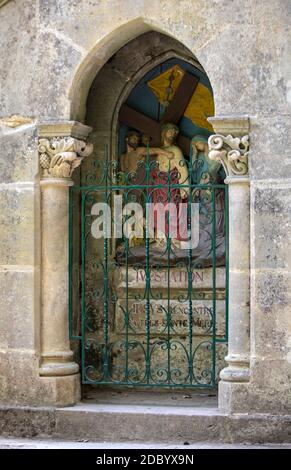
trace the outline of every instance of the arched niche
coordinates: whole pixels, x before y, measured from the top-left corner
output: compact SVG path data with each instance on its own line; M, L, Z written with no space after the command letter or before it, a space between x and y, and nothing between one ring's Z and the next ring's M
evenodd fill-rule
M76 185L81 182L94 162L104 162L104 145L113 157L117 158L117 138L118 118L120 109L143 74L159 63L170 58L177 57L194 65L198 69L203 70L189 49L176 40L163 34L150 31L147 24L138 19L114 31L96 45L81 64L77 72L72 74L72 84L67 94L71 102L71 119L91 124L93 128L91 139L95 147L94 154L84 160L82 167L72 175ZM242 389L247 394L249 375L249 196L247 156L249 123L247 116L231 117L217 117L210 120L219 136L212 139L213 157L223 163L227 174L227 182L231 183L230 216L231 223L230 240L230 276L231 286L229 299L230 311L230 319L229 326L231 345L227 361L229 366L223 370L220 392L220 406L224 409L239 410L243 407L238 395ZM42 125L40 135L47 138L73 136L75 159L78 152L75 140L87 136L90 128L74 121L67 122L57 121ZM58 370L57 375L70 375L76 372L75 364L71 363L69 368L61 369L59 365L67 362L67 355L59 355L56 368L54 346L49 356L52 367L42 375L51 375ZM41 180L44 193L49 193L45 186L48 182L50 187L64 186L64 199L59 206L66 212L67 196L67 187L73 183L69 178L61 179L53 177L45 179L47 172L43 171ZM73 305L80 306L79 291L79 252L75 249L75 255L70 259L74 277L70 285L73 292ZM53 235L61 238L65 235L56 230L56 219L64 213L55 204L56 214L45 210L47 236L48 240ZM43 305L47 311L47 323L43 328L43 337L49 336L49 331L55 328L50 312L50 302L54 304L54 296L49 292L43 296ZM64 337L64 351L68 349L67 332L64 327L66 323L67 295L60 297L59 313L62 320L62 333ZM75 234L69 246L79 245L78 219L73 227ZM67 273L67 262L65 257L60 261L62 275L65 280ZM78 197L65 215L78 212ZM50 155L41 154L41 162L45 171ZM75 315L75 325L78 336L79 330L79 317ZM124 61L126 52L130 52L128 62ZM243 247L244 256L237 257ZM117 57L121 60L122 66L118 66ZM146 35L152 35L152 41L144 40L150 37ZM54 153L55 149L48 149L49 154ZM48 255L44 246L44 258ZM236 233L240 233L240 239L236 238ZM196 44L190 42L191 48ZM72 354L68 351L69 360ZM130 49L134 43L136 48ZM87 98L87 114L85 103ZM74 387L78 385L75 379ZM68 244L64 238L64 245ZM57 284L53 278L52 283ZM72 289L74 282L76 287Z
M123 142L128 129L135 128L135 122L130 123L121 118L123 106L132 105L135 110L143 111L139 106L139 96L144 95L145 102L149 107L151 99L156 100L158 112L153 114L150 109L149 114L155 123L159 123L168 106L163 104L148 87L149 79L154 79L178 66L182 74L197 78L196 86L202 86L207 92L211 104L209 114L203 116L203 123L197 124L189 118L184 117L184 110L189 108L187 104L176 124L179 124L181 133L188 143L183 152L188 162L191 152L191 138L203 135L205 142L213 130L206 118L214 114L212 90L209 80L202 66L188 49L176 40L158 32L152 31L143 34L128 43L109 59L96 76L89 91L86 108L86 124L92 127L90 139L94 147L93 153L82 164L79 179L80 185L85 187L95 184L97 172L102 172L106 159L115 160L118 169L121 154L124 150ZM98 303L93 295L103 290L102 257L104 250L104 240L92 240L89 236L86 242L86 254L82 259L82 278L86 285L83 300L87 314L83 312L83 317L89 318L90 328L102 328L102 320L96 320L100 314ZM208 260L207 271L194 273L197 278L204 276L208 279L204 286L207 300L204 306L196 299L195 307L197 311L203 309L209 313L204 313L208 318L205 323L205 341L199 340L205 352L199 350L195 360L202 363L200 369L201 381L196 384L205 386L209 377L214 387L217 377L215 371L215 361L219 356L219 365L216 369L218 372L224 366L223 359L227 350L219 346L220 353L215 356L209 346L209 325L211 325L211 308L212 296L211 265ZM116 324L121 322L116 305L108 312L108 328L113 330ZM85 381L90 381L86 373L86 369L93 371L89 360L97 361L98 351L84 353ZM225 269L222 261L218 272L220 289L225 288ZM226 295L220 292L219 303L221 317L225 316ZM115 249L109 241L105 251L113 260ZM108 292L112 290L115 282L112 278L113 272L122 272L117 268L109 273L110 283ZM93 202L102 201L103 195L96 189ZM212 369L206 381L202 377L202 368ZM183 268L178 274L185 284L187 271ZM112 342L117 344L120 334L114 330ZM93 337L85 341L87 345L98 343L99 339L95 341ZM178 301L171 298L169 302L179 308ZM182 315L187 315L187 307L184 302ZM160 145L160 135L155 140L155 146ZM190 89L189 101L194 95L194 91ZM133 93L137 94L137 100L133 100ZM213 366L205 365L208 360ZM76 266L79 261L77 256L75 260ZM186 323L183 317L179 322ZM183 333L174 333L180 337ZM74 305L78 304L77 297ZM175 285L176 292L179 285ZM220 333L221 337L226 336Z

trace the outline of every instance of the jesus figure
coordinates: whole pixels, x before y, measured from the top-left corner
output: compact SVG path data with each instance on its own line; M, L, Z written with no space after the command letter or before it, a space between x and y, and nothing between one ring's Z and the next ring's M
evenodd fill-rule
M176 141L179 131L178 127L175 124L167 123L162 126L161 139L161 148L170 152L175 156L170 159L162 154L158 154L156 158L156 164L151 170L151 185L157 186L157 188L153 187L150 191L150 196L152 205L150 210L154 211L154 220L155 242L157 246L162 248L165 246L167 238L171 238L171 245L180 249L181 241L188 238L187 223L187 204L189 193L190 193L188 168L181 149L176 145ZM165 217L165 227L164 231L160 232L158 221Z

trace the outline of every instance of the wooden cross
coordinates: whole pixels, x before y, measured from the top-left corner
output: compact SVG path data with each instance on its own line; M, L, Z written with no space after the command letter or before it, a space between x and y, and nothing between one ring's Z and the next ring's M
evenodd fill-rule
M180 83L170 104L167 108L161 120L158 122L148 117L126 105L123 105L120 110L119 119L122 123L126 125L150 136L152 146L160 146L161 132L161 128L162 124L169 122L177 125L184 114L186 108L198 84L199 80L198 78L186 72L185 73ZM189 156L190 146L190 139L187 137L179 134L178 139L178 143L184 155Z

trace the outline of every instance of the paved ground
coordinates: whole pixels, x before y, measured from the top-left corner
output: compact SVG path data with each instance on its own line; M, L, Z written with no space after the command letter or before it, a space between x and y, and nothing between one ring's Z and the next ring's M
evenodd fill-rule
M82 400L82 404L110 405L149 406L174 407L207 408L217 409L218 405L217 391L213 390L195 390L174 390L170 391L156 390L139 390L137 394L137 390L123 390L113 389L103 390L95 389L91 386L84 389Z
M291 449L291 444L259 444L255 445L237 444L208 443L206 442L184 445L180 443L173 444L151 443L145 443L137 442L133 443L129 442L118 443L114 442L67 441L57 440L51 440L11 438L0 438L0 449Z

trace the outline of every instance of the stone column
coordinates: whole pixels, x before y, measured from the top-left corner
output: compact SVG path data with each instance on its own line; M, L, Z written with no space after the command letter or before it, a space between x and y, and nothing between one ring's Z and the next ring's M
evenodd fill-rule
M226 360L228 366L221 371L219 386L219 408L224 411L231 412L243 412L247 406L248 386L250 375L250 290L249 286L250 270L250 196L248 170L249 126L248 118L223 118L209 118L216 133L209 138L209 157L222 163L227 176L225 182L229 187L229 333L228 354Z
M79 397L80 384L78 371L79 367L73 360L73 354L70 348L68 316L68 250L69 187L74 184L71 178L74 169L78 167L83 159L91 153L93 147L84 140L92 129L75 122L53 123L41 125L39 131L39 149L41 173L41 221L42 239L41 256L42 264L41 353L40 376L44 377L67 378L61 381L62 387L66 391L62 404L74 403Z

